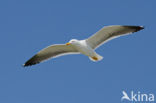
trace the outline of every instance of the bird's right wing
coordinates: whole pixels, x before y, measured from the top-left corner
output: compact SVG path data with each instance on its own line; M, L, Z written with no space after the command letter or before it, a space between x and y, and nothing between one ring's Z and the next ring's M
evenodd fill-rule
M49 46L46 48L40 51L26 62L24 65L25 66L29 66L42 62L51 58L54 58L62 55L71 54L79 54L79 52L75 49L69 45L67 45L61 44L63 45L59 44L61 45L53 45Z
M113 26L108 26L103 28L97 32L92 36L87 39L86 40L86 41L91 48L94 49L95 49L104 43L108 40L112 39L116 37L120 37L119 36L131 33L136 32L142 29L145 29L141 26L127 26L115 25Z

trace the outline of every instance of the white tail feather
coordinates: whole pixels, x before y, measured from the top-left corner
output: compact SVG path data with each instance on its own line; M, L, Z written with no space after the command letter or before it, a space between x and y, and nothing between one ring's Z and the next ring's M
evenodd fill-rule
M95 62L99 61L103 59L103 57L97 54L96 55L95 57L98 59L96 60L91 57L89 57L89 59Z

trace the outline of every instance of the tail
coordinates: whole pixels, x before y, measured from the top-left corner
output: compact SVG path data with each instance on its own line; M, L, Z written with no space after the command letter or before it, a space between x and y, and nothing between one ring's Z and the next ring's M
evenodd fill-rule
M95 56L91 57L89 57L89 59L95 62L99 61L103 59L103 57L97 54Z

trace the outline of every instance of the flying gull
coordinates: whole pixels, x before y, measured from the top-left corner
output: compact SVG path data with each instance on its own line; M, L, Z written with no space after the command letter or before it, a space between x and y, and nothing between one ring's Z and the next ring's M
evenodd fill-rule
M42 62L51 58L53 58L64 55L71 54L80 54L80 53L85 55L89 57L92 61L98 61L102 60L103 57L98 54L94 51L96 49L101 45L105 43L107 41L117 37L132 33L136 32L145 28L142 26L126 26L118 25L114 25L112 26L107 26L103 28L97 32L92 36L86 39L82 40L73 39L68 42L69 43L63 44L58 44L49 46L46 48L40 51L26 62L23 66L29 66Z

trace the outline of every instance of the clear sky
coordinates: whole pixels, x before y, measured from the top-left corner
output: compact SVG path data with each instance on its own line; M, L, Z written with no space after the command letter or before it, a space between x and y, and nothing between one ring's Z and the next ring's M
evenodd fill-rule
M155 24L156 18L155 7L156 1L154 0L76 0L4 0L0 0L0 7L0 52L0 103L120 103L124 103L121 100L123 90L129 93L132 90L136 92L140 91L142 93L154 93L156 96L156 85L155 81L156 75L156 28ZM145 26L144 30L138 32L133 35L126 36L115 39L105 44L98 49L97 52L104 57L102 61L96 63L89 60L88 57L81 55L72 55L60 57L40 64L25 68L21 65L37 52L47 46L54 44L65 43L73 38L80 39L84 39L90 36L104 26L110 25L141 25Z

